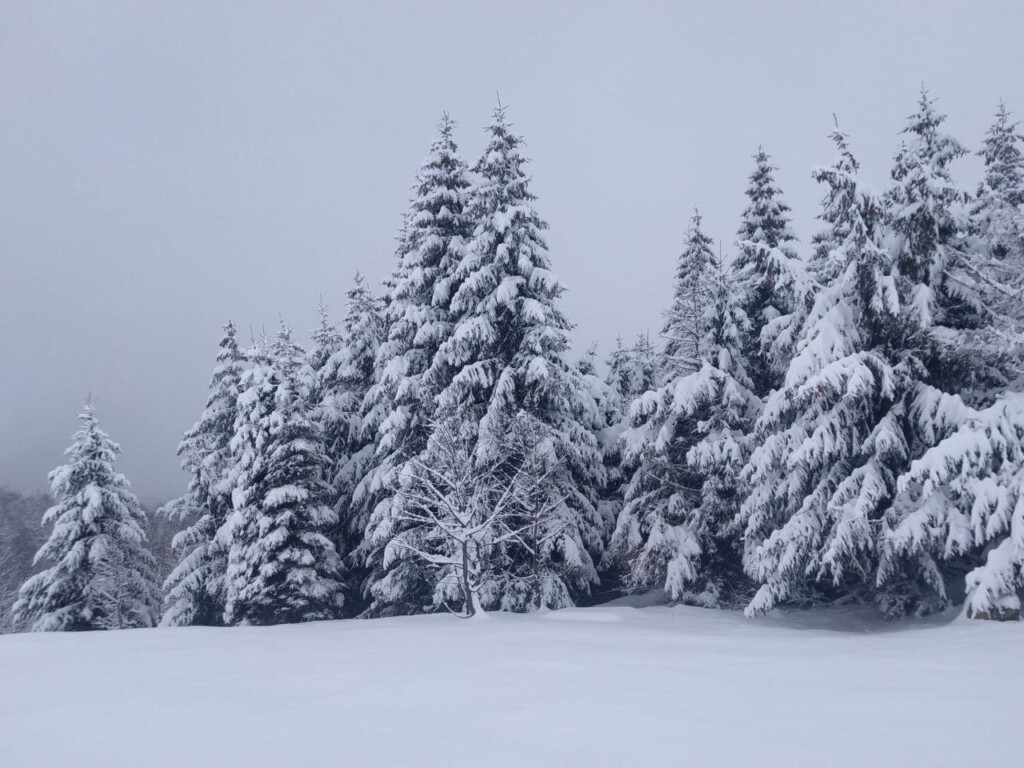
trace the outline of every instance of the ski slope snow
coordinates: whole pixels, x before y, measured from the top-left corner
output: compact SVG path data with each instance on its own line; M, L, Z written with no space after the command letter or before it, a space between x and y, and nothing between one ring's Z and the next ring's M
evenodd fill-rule
M858 766L1024 766L1020 698L1024 685L1024 623L996 624L943 617L885 625L858 610L825 610L747 619L736 613L680 607L633 608L619 605L526 615L492 615L468 621L447 615L253 628L198 628L0 636L0 767L153 768L354 766L443 767L468 766Z

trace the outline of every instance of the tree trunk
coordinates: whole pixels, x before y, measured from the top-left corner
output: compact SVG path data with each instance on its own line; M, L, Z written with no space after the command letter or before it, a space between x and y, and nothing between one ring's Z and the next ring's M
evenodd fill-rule
M469 551L469 546L468 541L461 542L462 558L462 574L465 609L467 618L473 616L476 612L474 596L472 592L470 576Z

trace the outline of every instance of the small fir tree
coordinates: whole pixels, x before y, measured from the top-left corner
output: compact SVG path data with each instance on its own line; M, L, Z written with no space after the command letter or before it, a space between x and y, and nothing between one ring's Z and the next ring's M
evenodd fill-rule
M661 366L662 374L670 379L693 372L701 366L702 357L700 345L704 335L705 314L711 281L710 274L712 265L716 260L712 246L713 242L701 229L701 215L696 209L686 235L685 247L677 262L673 300L665 314L666 318L662 334L665 344Z
M49 476L51 494L56 503L46 511L42 522L53 526L51 534L36 556L36 563L51 563L23 584L13 610L16 622L30 626L33 631L67 631L151 627L156 620L160 596L156 586L155 562L146 544L146 515L124 476L115 471L114 462L121 449L100 429L92 403L87 403L79 417L81 425L66 453L69 462L53 470Z
M322 388L327 382L326 369L329 362L342 348L344 340L340 331L336 324L331 322L329 307L321 300L317 309L319 320L317 327L312 331L311 336L312 345L306 357L307 362L311 376L310 398L313 403L317 405L323 401L324 395Z
M631 353L631 386L634 397L657 388L660 382L662 373L660 366L659 356L648 332L640 332L636 336Z

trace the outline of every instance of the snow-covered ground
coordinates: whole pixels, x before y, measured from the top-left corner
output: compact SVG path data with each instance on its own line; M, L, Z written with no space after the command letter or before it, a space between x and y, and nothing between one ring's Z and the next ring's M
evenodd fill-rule
M938 619L881 626L858 611L820 611L749 620L735 613L686 608L616 606L569 610L532 616L498 614L467 622L451 616L333 622L265 628L139 630L82 634L41 634L0 636L0 767L149 768L355 766L757 766L1024 766L1020 702L1024 684L1024 625Z

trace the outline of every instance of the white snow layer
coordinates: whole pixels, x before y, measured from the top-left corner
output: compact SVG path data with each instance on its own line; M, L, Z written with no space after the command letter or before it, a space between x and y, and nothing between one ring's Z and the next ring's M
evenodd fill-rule
M779 614L751 621L736 613L679 607L630 608L622 605L528 615L490 614L485 622L445 615L366 621L355 620L262 628L184 628L0 636L0 766L31 768L262 766L473 766L857 766L1024 766L1018 700L1024 681L1024 625L934 618L883 625L855 609Z

